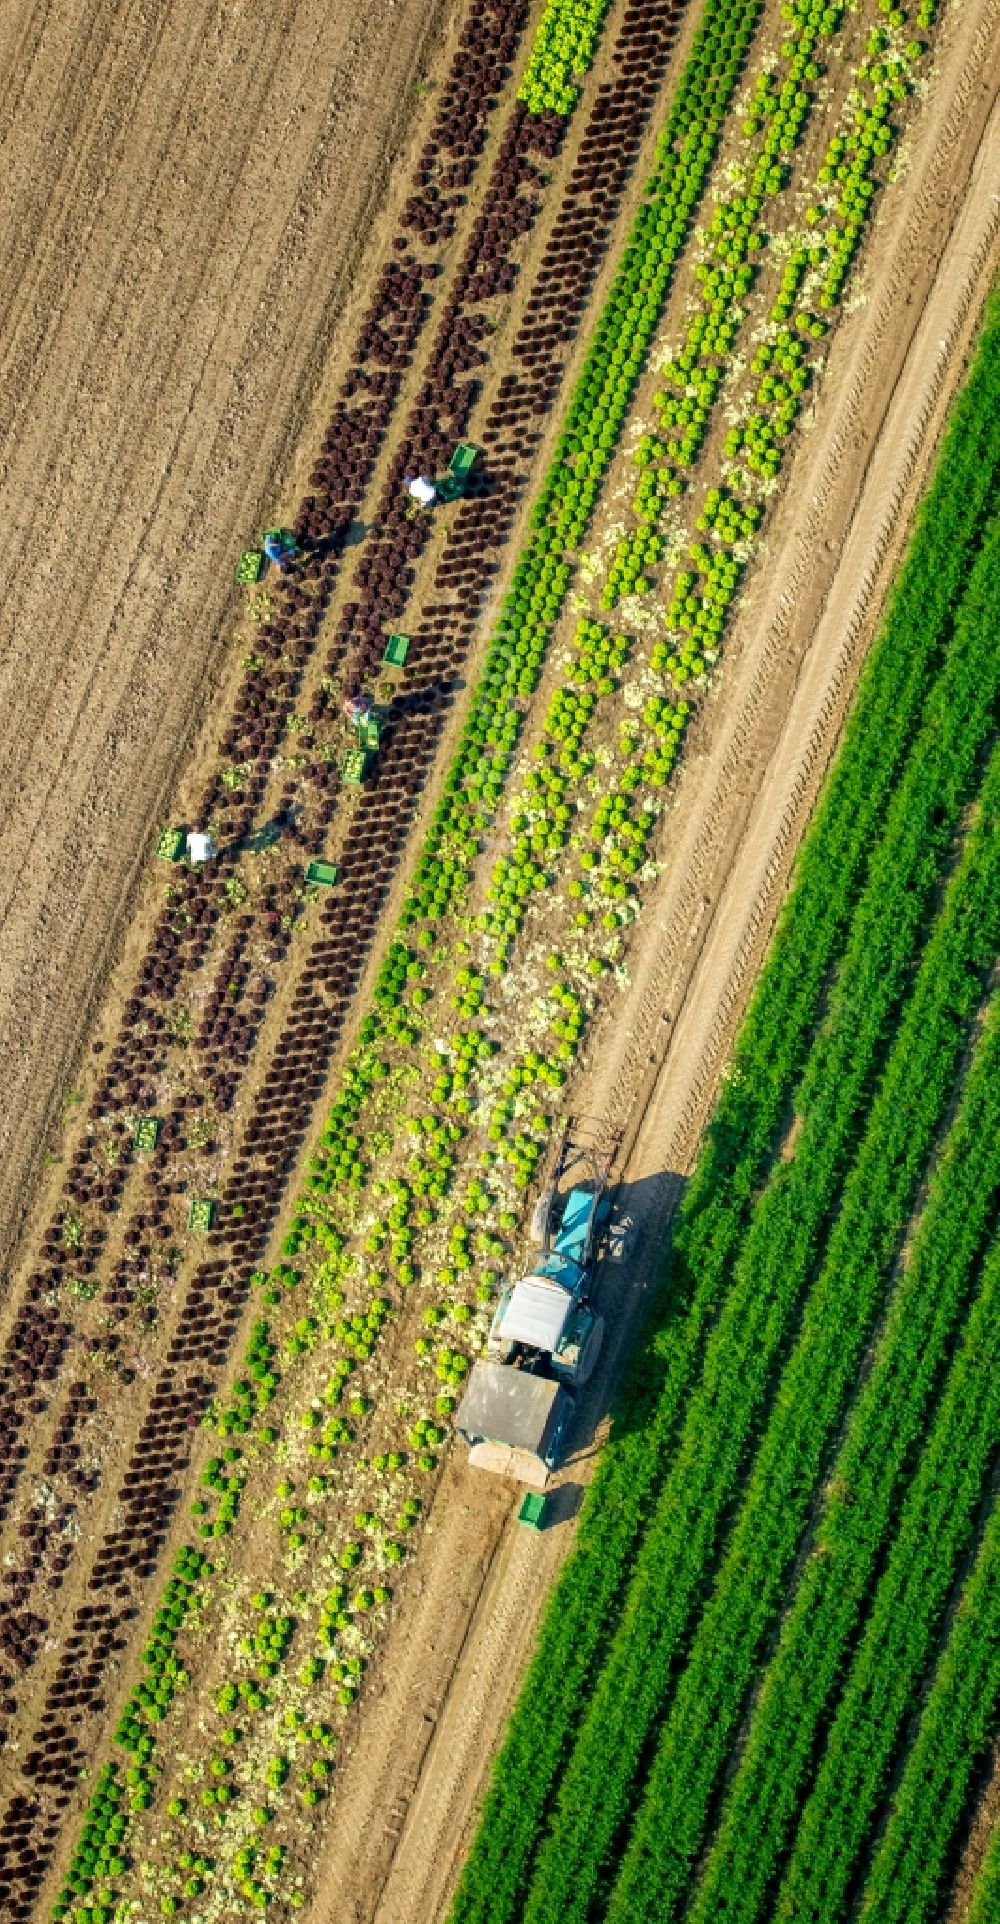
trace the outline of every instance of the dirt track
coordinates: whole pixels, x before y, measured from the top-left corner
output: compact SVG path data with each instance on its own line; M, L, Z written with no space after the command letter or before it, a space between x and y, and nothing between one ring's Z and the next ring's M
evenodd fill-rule
M6 190L0 228L5 273L0 298L0 508L5 532L0 603L0 1251L8 1250L23 1218L42 1135L58 1109L149 834L211 688L234 603L232 560L258 522L278 510L293 448L316 392L358 253L386 189L388 163L405 132L414 79L446 7L388 0L357 9L290 0L260 10L233 0L17 1L6 17L0 124Z
M658 903L652 905L631 989L594 1056L578 1106L610 1111L631 1127L626 1175L640 1236L633 1261L637 1300L654 1271L666 1223L694 1154L717 1082L784 894L794 854L833 750L956 387L997 258L1000 200L995 190L1000 132L995 83L1000 4L956 17L925 118L916 131L913 176L872 249L867 302L840 330L815 424L771 537L769 561L731 644L723 677L725 712L707 718L678 788L676 844ZM542 1605L573 1535L568 1520L594 1455L590 1444L561 1473L560 1526L536 1540L512 1523L513 1493L504 1502L458 1462L452 1463L431 1518L439 1536L418 1603L398 1624L385 1661L386 1688L370 1709L357 1751L341 1775L338 1813L328 1843L329 1883L313 1914L324 1924L433 1924L443 1916L493 1753L530 1652ZM626 1343L622 1324L604 1382L612 1380Z

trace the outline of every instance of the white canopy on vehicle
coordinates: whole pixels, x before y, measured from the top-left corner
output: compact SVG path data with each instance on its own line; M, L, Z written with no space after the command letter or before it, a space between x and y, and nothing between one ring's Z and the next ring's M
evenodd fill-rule
M573 1304L573 1297L557 1283L543 1277L533 1276L518 1282L513 1291L496 1334L503 1342L514 1341L550 1354L556 1347Z
M201 863L212 858L216 852L213 838L209 833L193 832L187 835L187 851L190 861L195 864Z

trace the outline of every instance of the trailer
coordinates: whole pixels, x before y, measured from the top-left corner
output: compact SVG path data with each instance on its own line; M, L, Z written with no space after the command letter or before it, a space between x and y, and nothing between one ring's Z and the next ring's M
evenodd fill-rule
M470 1466L508 1475L538 1490L544 1490L550 1472L556 1466L572 1410L572 1399L558 1381L526 1368L489 1359L476 1363L455 1419L457 1428L470 1445Z
M588 1118L568 1118L554 1149L549 1173L533 1214L530 1235L541 1253L516 1282L502 1289L490 1329L486 1358L475 1365L456 1415L456 1427L470 1444L470 1462L543 1489L559 1458L577 1390L590 1380L603 1342L604 1324L589 1302L594 1269L610 1226L612 1173L622 1133Z

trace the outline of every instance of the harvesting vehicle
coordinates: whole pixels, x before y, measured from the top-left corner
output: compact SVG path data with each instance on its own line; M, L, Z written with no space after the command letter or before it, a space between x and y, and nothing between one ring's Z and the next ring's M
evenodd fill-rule
M542 1253L520 1280L503 1289L489 1332L487 1357L475 1365L456 1416L456 1427L471 1445L470 1461L474 1466L510 1474L539 1489L556 1463L572 1411L574 1392L588 1381L595 1367L603 1336L603 1319L589 1307L590 1287L611 1215L610 1183L622 1133L584 1118L567 1118L555 1147L547 1179L532 1218L530 1239Z

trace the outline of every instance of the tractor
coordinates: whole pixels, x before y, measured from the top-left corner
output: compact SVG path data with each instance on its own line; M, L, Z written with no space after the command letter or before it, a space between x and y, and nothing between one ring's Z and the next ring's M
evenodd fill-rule
M456 1426L470 1443L472 1465L509 1472L540 1488L557 1461L576 1390L586 1384L594 1369L603 1339L604 1320L589 1307L590 1286L611 1214L609 1187L622 1133L587 1118L568 1118L555 1147L549 1175L532 1217L531 1240L542 1252L519 1280L502 1289L489 1333L486 1358L475 1365L456 1416Z

